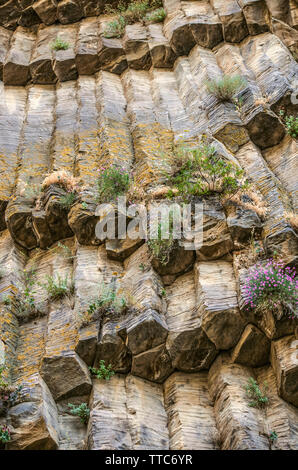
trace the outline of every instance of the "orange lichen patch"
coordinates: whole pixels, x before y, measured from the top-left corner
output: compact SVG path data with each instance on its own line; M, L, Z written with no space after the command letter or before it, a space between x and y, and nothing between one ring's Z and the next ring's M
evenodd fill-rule
M4 356L6 368L3 373L3 378L9 382L10 382L11 373L13 368L15 356L15 347L17 343L18 339L19 331L18 323L14 315L8 310L3 308L0 312L0 338L5 346Z
M16 359L17 364L16 373L18 380L28 378L33 374L38 373L45 346L45 340L47 325L46 318L42 318L37 321L22 325L22 327L18 343ZM33 337L35 341L31 341Z
M81 181L90 188L90 187L94 186L97 175L97 172L99 164L99 153L98 130L91 130L85 132L80 133L79 138L78 144L79 152L76 161L75 173L79 176Z
M122 166L127 170L130 169L133 157L133 151L131 139L127 122L116 121L108 118L105 118L100 127L99 135L100 165L103 166L109 166L116 163Z
M77 342L78 328L75 313L69 309L65 304L61 308L53 309L49 317L48 328L48 332L45 351L47 357L51 357L60 356L62 352L74 350Z
M8 201L11 195L15 182L15 172L17 161L17 154L9 155L10 156L0 153L0 175L1 179L0 186L0 200Z
M138 124L132 132L135 152L136 165L135 176L135 184L142 188L146 188L152 184L159 185L164 182L166 173L171 169L171 153L173 146L173 133L167 129L163 128L157 123L154 124Z
M42 188L44 189L54 184L61 186L67 191L70 192L74 191L78 189L78 179L72 176L71 174L64 170L58 170L60 171L55 171L49 175L43 180L42 184Z
M72 145L74 142L74 136L71 134L67 135L61 131L60 133L56 132L55 153L55 159L54 166L55 168L64 169L65 171L72 172L73 168L74 168L75 156L76 155L74 145Z
M216 138L223 143L230 152L235 153L238 151L239 147L248 142L249 138L248 134L245 128L232 124L228 124L215 135Z

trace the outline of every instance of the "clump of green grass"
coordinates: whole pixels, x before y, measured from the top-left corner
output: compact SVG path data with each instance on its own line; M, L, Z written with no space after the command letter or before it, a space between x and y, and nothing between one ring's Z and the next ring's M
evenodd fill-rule
M87 309L81 316L81 327L82 327L97 319L103 315L107 315L112 314L121 315L127 310L128 306L128 302L125 296L118 290L112 285L102 284L99 296L91 301L90 302Z
M109 23L103 35L108 38L117 37L117 38L121 37L124 33L126 25L141 21L159 22L164 20L166 15L165 11L162 7L162 0L137 0L130 2L128 6L120 2L116 9L108 5L106 7L106 12L110 14L118 14L117 18Z
M104 168L105 167L100 168L97 183L98 196L97 199L100 203L108 202L124 194L128 191L130 184L130 176L124 168L120 168L115 165L110 166L112 167Z
M48 294L50 299L53 300L61 299L61 298L72 295L74 290L74 287L73 282L69 283L68 280L68 276L67 276L63 279L59 274L55 277L51 276L46 276L46 283L42 284L43 288L44 287Z
M212 145L208 144L206 140L202 139L196 148L187 148L182 146L176 150L173 162L172 173L167 176L169 185L173 187L169 192L169 196L177 195L182 197L185 201L189 201L193 196L207 196L213 194L218 194L221 198L226 200L236 196L236 194L248 189L248 181L244 179L244 171L238 166L222 157Z
M110 363L106 368L105 363L105 361L100 359L99 368L97 369L93 367L89 367L89 369L92 375L96 376L97 380L98 379L110 380L111 377L115 375L115 373L112 369L112 367Z
M36 281L36 272L35 267L27 270L25 269L22 274L22 284L18 285L18 290L11 295L6 296L4 299L4 304L9 307L10 311L15 314L21 320L26 320L30 318L38 315L38 309L36 305L34 296L35 292L34 288Z
M242 77L238 75L232 76L226 75L219 79L212 80L206 81L206 86L209 93L215 96L219 101L223 102L232 100L234 96L247 86L247 81Z
M166 16L166 12L165 11L162 7L149 13L145 16L146 21L151 22L157 23L159 22L163 22Z
M88 422L90 414L90 410L87 404L88 403L83 403L80 405L76 405L69 403L68 406L70 408L70 412L71 414L79 417L82 423L86 424Z
M108 24L103 34L104 38L119 38L123 36L124 34L126 23L125 18L121 15L119 15L116 19L108 23Z
M64 42L61 38L57 37L51 44L51 49L56 51L63 50L67 50L69 47L69 43L65 41Z
M264 391L261 390L257 382L251 377L250 377L248 381L248 384L244 387L246 392L247 397L250 399L249 405L250 407L259 408L263 408L267 406L269 402L269 400L267 396L266 397L266 392L268 389L268 387L266 383L263 384Z
M152 257L159 260L162 265L167 265L170 259L170 256L177 244L177 240L174 239L173 234L173 228L171 214L170 212L170 218L168 228L162 221L158 224L157 231L157 238L150 238L147 243L150 252Z
M72 207L75 202L77 198L77 194L73 192L67 192L67 193L59 198L58 202L59 204L63 209L68 211Z

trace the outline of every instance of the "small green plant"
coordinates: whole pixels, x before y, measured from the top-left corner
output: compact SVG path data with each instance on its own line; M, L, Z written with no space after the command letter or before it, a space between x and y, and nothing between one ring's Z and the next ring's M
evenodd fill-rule
M163 22L166 16L166 12L165 11L162 7L149 13L145 16L146 21L157 23L159 22Z
M77 198L77 194L73 192L69 192L64 195L60 197L58 201L61 206L64 210L70 210L70 209L73 205L75 202Z
M90 410L87 404L88 403L83 403L80 405L76 405L69 403L68 406L70 408L70 412L72 415L79 416L80 419L82 423L86 424L88 421L90 414Z
M27 180L25 184L24 188L22 192L25 198L31 201L35 202L41 197L42 193L42 188L40 184L30 182L30 180Z
M269 402L268 398L265 394L268 388L267 384L265 382L263 386L264 390L263 392L262 392L257 382L251 377L250 377L248 381L248 384L244 387L246 392L247 397L252 401L249 402L249 406L252 407L259 408L263 408L267 406Z
M273 443L277 440L278 436L276 432L274 431L272 431L269 436L270 441Z
M120 2L116 9L108 4L105 9L108 14L118 14L117 18L113 21L109 22L103 34L107 38L111 38L113 37L120 38L124 33L126 25L141 21L159 22L164 20L166 14L162 6L162 0L135 0L130 2L128 6Z
M150 238L147 243L150 252L152 257L159 260L162 265L167 265L169 261L171 254L177 245L177 240L174 239L173 232L173 215L170 211L169 224L167 225L162 221L158 224L157 231L157 238Z
M166 290L163 288L161 291L161 295L162 297L166 297L167 293L166 295Z
M11 311L16 314L19 319L24 320L37 315L38 314L38 310L36 305L34 296L35 292L34 288L36 281L36 272L35 267L27 270L25 269L22 276L23 283L18 286L18 290L11 295L7 295L3 300L5 305L8 306Z
M186 203L192 196L207 196L211 194L218 194L226 204L228 200L249 187L248 182L244 177L244 171L234 163L227 160L217 153L216 149L203 138L197 147L193 148L187 148L182 146L178 148L173 161L173 169L171 174L167 177L170 187L171 185L174 189L170 189L169 196L175 194L182 197Z
M110 363L106 368L105 363L105 361L104 360L100 360L99 367L98 369L91 367L89 367L89 369L92 375L96 376L97 380L98 379L110 380L111 377L115 375L115 373L112 369L112 367Z
M0 386L0 416L5 415L8 409L9 408L15 405L16 403L21 401L20 396L21 391L23 388L21 385L17 387L13 387L6 384L6 386L1 388Z
M67 50L69 47L69 43L66 43L68 42L62 40L61 38L57 37L51 44L51 49L56 51L63 50Z
M53 276L49 276L51 275L46 276L46 283L42 284L42 285L46 290L51 300L55 300L60 299L64 297L72 295L74 290L74 286L72 282L70 284L68 281L68 277L67 275L64 279L58 274L55 279Z
M104 38L119 38L123 36L125 29L126 23L125 18L121 15L119 15L116 19L108 23L108 24L103 34Z
M233 99L232 100L232 101L236 108L239 113L241 113L242 108L243 104L243 98L241 97L237 97Z
M81 327L86 325L92 321L97 319L103 315L114 314L119 315L125 312L128 307L128 303L126 297L122 295L120 290L117 291L114 286L110 286L105 284L102 284L99 296L91 301L87 309L81 316Z
M206 82L206 86L209 93L215 96L218 100L222 102L229 101L238 93L247 86L247 81L242 77L238 75L232 76L226 75L221 78L216 80L210 80Z
M62 253L63 257L68 260L72 260L77 256L73 255L73 254L72 250L66 245L65 245L60 242L59 241L57 247L59 248Z
M295 139L298 138L298 116L294 117L293 115L287 116L285 116L285 113L282 109L279 114L280 114L281 119L284 121L286 128L288 134Z
M102 203L111 201L120 196L124 194L128 191L130 183L130 177L124 168L120 168L115 165L108 168L103 168L103 167L99 170L99 174L97 182L98 192L98 202Z
M0 442L3 444L5 444L11 440L11 433L9 429L6 425L2 425L1 427L0 425Z

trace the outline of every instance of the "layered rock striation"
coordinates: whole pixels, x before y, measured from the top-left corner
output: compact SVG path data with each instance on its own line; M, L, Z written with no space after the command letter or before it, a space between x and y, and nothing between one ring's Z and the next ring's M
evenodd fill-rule
M198 449L202 450L279 449L298 449L298 336L297 319L268 310L261 315L245 309L243 287L254 251L254 236L269 258L277 255L290 267L297 265L297 227L289 216L297 210L297 140L287 133L280 111L296 116L298 83L297 49L298 5L296 0L224 0L196 1L163 0L166 16L163 23L137 23L126 26L123 38L106 38L103 31L113 16L105 14L103 1L82 0L40 1L0 0L0 365L5 365L3 376L12 385L22 385L22 399L0 417L0 425L8 424L12 436L6 449ZM172 154L179 141L195 146L205 133L228 159L240 165L268 209L263 216L236 204L224 208L216 196L204 199L203 242L199 250L175 250L166 266L153 259L144 240L99 241L96 236L96 184L99 168L118 163L127 171L131 171L146 200L159 191L158 202L163 202L165 183L163 154ZM131 308L118 314L112 313L84 322L80 319L103 285L113 285L131 299ZM36 194L46 175L62 169L80 180L83 190L70 209L56 203L64 193L58 185L52 184L43 193L42 204L36 204ZM241 111L232 102L220 102L206 90L205 81L218 79L225 74L239 74L248 82L241 96ZM25 288L23 272L34 271L33 296L39 311L33 317L19 316L18 304L6 302L8 297ZM43 287L47 275L72 280L71 292L63 299L51 298ZM251 378L267 386L268 407L250 407L245 388ZM89 366L98 367L103 359L116 373L109 381L90 376ZM87 426L69 412L68 404L88 403L90 414ZM67 50L53 51L50 45L58 36L69 44Z

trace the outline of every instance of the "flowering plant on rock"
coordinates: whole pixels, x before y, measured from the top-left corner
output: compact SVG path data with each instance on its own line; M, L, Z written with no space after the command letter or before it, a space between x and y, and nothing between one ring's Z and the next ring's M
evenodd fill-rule
M0 427L0 443L5 444L11 440L11 434L9 428L5 425L1 426Z
M298 314L297 309L297 294L298 280L296 276L295 268L286 267L282 261L270 259L264 264L257 263L249 270L249 274L243 287L246 310L254 309L259 311L263 311L269 309L280 313L287 312L291 318L297 318Z

